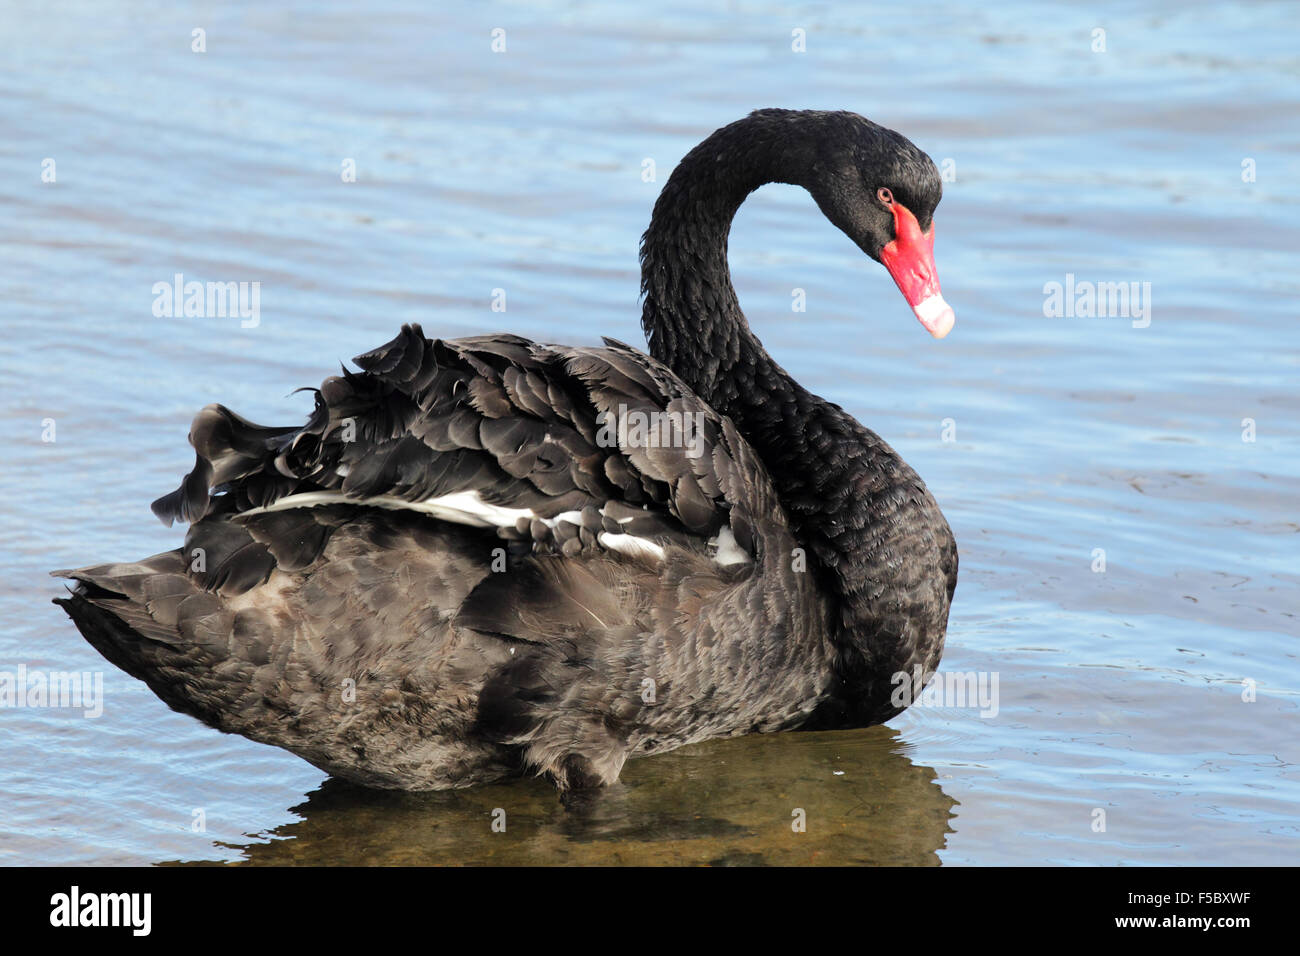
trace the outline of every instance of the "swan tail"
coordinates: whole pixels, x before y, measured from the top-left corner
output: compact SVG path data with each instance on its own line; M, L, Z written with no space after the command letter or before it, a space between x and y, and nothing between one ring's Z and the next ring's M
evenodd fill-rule
M109 564L51 573L76 581L68 596L53 601L64 609L87 641L110 663L147 684L168 706L222 729L221 702L207 697L193 676L213 668L225 658L228 645L221 632L228 616L219 597L203 590L188 576L181 551L166 552L137 563Z
M145 683L171 707L228 731L250 700L270 701L275 697L260 683L275 684L276 669L260 670L275 657L275 641L285 623L275 623L288 612L280 593L284 582L316 564L337 531L355 517L351 509L335 506L251 516L212 514L189 527L183 547L136 562L105 564L51 573L75 581L68 597L57 600L92 646L110 662Z

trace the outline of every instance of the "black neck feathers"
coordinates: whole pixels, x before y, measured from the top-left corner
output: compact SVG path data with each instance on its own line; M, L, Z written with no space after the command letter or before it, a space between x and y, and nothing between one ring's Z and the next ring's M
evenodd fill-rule
M829 218L847 232L852 212L840 208L847 178L864 174L844 167L876 163L898 184L910 164L928 170L911 185L914 196L938 187L926 178L933 166L906 140L853 114L762 110L715 133L686 155L664 186L641 244L643 320L651 351L718 411L729 416L767 463L808 565L833 600L832 637L838 652L837 688L814 720L814 726L849 726L880 722L900 710L891 700L894 673L932 672L940 656L957 568L956 544L938 506L916 473L881 439L838 407L808 392L771 358L748 326L732 286L727 259L728 233L736 211L750 192L771 181L807 187ZM923 209L924 198L910 200Z

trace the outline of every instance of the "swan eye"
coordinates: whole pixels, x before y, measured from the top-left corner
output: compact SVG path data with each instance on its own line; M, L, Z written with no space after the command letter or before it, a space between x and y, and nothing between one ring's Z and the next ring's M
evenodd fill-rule
M893 202L893 196L891 190L885 187L880 187L876 194L878 199L886 206L892 206Z

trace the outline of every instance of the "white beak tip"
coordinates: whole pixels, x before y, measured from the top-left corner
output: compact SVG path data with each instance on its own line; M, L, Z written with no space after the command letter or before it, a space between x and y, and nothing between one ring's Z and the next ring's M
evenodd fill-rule
M913 307L914 314L931 335L938 340L945 337L951 330L955 322L955 313L946 303L940 294L936 294L928 297Z

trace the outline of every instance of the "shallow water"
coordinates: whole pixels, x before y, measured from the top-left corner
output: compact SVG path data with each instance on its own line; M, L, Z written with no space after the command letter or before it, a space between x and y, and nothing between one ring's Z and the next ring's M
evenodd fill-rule
M566 863L1295 863L1300 845L1300 509L1298 76L1295 5L1094 4L1084 11L1012 1L975 12L914 5L849 14L772 4L554 4L428 14L422 4L305 4L274 13L255 5L11 4L0 14L0 300L0 668L103 673L103 716L56 708L0 709L0 863ZM937 216L939 275L959 321L947 341L929 342L879 267L862 257L794 187L766 187L743 207L732 233L731 266L745 312L776 358L808 387L843 405L892 443L927 481L954 529L963 562L942 671L998 675L997 716L970 706L916 707L881 729L719 741L628 764L621 785L596 806L565 812L542 781L420 797L371 793L337 783L290 754L217 733L168 710L141 684L106 666L49 599L62 591L48 569L145 556L180 543L147 509L193 462L184 437L196 409L218 399L255 422L295 423L311 404L291 389L315 383L410 320L444 336L506 329L547 341L640 340L636 248L656 194L678 157L716 126L768 105L853 109L900 130L955 172ZM260 320L153 317L154 286L178 273L202 281L260 281ZM1043 318L1044 284L1086 281L1150 283L1150 326L1115 318ZM506 52L490 52L492 28L506 29ZM190 52L193 28L206 29L206 53ZM806 290L807 312L792 313L792 289ZM493 289L506 289L507 312L492 312ZM806 53L791 51L793 29L806 31ZM1106 52L1092 52L1094 27L1106 30Z

